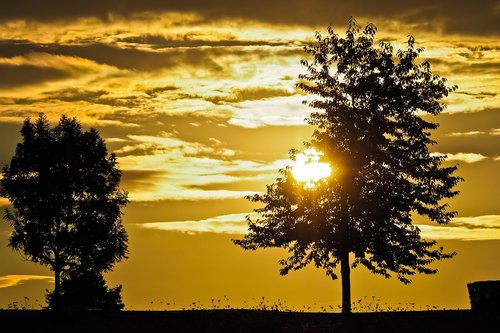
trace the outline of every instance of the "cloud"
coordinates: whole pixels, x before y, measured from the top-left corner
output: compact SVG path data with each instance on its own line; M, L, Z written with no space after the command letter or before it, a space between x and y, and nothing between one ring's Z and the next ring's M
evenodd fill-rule
M3 275L5 276L0 276L0 288L6 288L16 286L22 284L27 281L45 280L48 282L53 283L54 279L55 278L51 276L31 275Z
M105 69L109 72L109 68L103 68L95 63L87 59L42 53L31 52L25 55L21 55L8 58L0 58L0 89L10 89L22 86L39 84L44 82L61 80L101 73Z
M207 100L212 102L215 104L238 103L246 101L253 101L273 98L287 96L292 96L298 93L291 88L283 87L263 87L245 86L247 87L236 88L232 88L228 91L221 91L221 95L211 96L206 98Z
M62 79L70 77L70 74L63 71L51 68L38 67L29 65L13 66L0 64L0 89L4 88L8 88L38 84L43 82Z
M167 231L174 231L184 233L191 235L202 233L242 234L248 233L248 229L246 221L246 217L249 213L241 213L239 214L233 214L223 215L201 220L166 222L156 222L140 224L141 227L148 229L153 229ZM252 216L256 214L251 213Z
M102 68L93 61L87 59L82 57L68 56L57 54L53 54L45 52L36 52L30 51L29 53L5 58L0 58L0 64L14 66L30 66L44 68L52 68L61 70L76 76L87 74L93 74L101 72Z
M487 158L487 157L481 154L471 153L459 153L455 154L446 154L446 160L451 161L463 161L467 163L473 163L481 161Z
M311 113L312 109L302 104L303 96L299 95L295 95L289 97L275 98L263 100L249 101L242 102L232 109L232 118L227 122L233 125L249 128L254 128L264 126L302 126L306 124L305 120Z
M123 69L147 71L158 71L159 69L190 65L220 71L223 69L211 58L211 52L207 52L207 50L194 48L179 48L156 51L149 49L138 49L130 47L121 47L104 43L100 43L91 41L86 43L74 44L63 44L59 43L39 44L27 41L25 42L19 42L3 43L0 54L6 57L11 56L22 56L26 57L30 54L35 53L49 54L60 59L66 56L66 59L77 58Z
M500 229L483 228L479 228L471 229L464 227L431 226L429 225L418 225L421 231L422 237L425 238L439 240L464 240L468 241L477 240L500 240Z
M500 215L483 215L485 216L465 217L459 217L455 218L446 226L427 225L417 224L423 238L442 240L500 240ZM205 233L240 234L246 234L248 231L246 216L250 216L254 221L259 215L255 213L240 213L217 216L211 218L196 220L165 222L155 222L140 224L142 228L179 232L192 235L196 234Z
M125 173L130 172L136 176L133 186L129 189L131 201L155 201L169 199L175 200L198 199L212 199L241 198L256 192L245 189L237 190L225 188L224 184L236 183L249 180L272 180L280 166L287 162L281 160L270 163L262 163L237 159L233 151L225 148L220 143L209 140L210 145L202 144L198 142L187 142L176 137L171 134L164 133L160 136L147 136L131 135L127 137L133 142L116 151L120 155L118 159L120 167ZM215 189L204 189L203 187L210 184L218 184L219 188ZM251 170L255 174L247 175L238 175L234 173Z
M450 153L444 154L435 152L437 153L435 153L430 154L436 156L441 155L445 155L447 161L462 161L468 163L475 163L483 160L487 158L488 157L481 154L473 153L462 153L462 152L454 154Z
M79 109L85 123L115 126L143 126L144 120L161 114L213 112L225 117L229 124L247 128L282 125L288 126L304 125L303 119L312 111L301 104L302 98L293 86L293 79L304 70L298 60L306 55L299 46L313 35L311 28L299 27L294 29L250 21L221 21L207 22L199 14L157 14L161 23L139 24L148 22L144 16L131 18L128 26L123 18L104 23L97 20L59 23L58 29L40 24L36 29L27 23L24 40L3 40L0 55L9 60L27 58L31 53L54 58L43 65L27 62L22 65L33 66L44 73L25 74L34 84L28 98L24 89L16 89L16 97L10 93L0 100L4 121L38 113ZM449 82L461 84L461 93L452 95L448 102L450 112L480 111L497 105L500 95L492 92L498 90L498 49L490 39L465 40L453 37L449 40L423 40L422 44L427 46L432 60L439 64L439 72L450 73ZM53 35L51 30L79 32L76 36L68 37L42 43L27 39L38 37L27 33L35 29L40 36ZM78 70L60 64L72 59L81 67L85 59L88 63L88 76L83 67ZM52 79L53 72L70 76L65 79ZM465 69L479 67L477 71L463 74ZM173 22L178 22L181 27L170 29ZM100 36L86 35L88 29ZM15 77L9 89L13 90L16 81ZM24 84L22 72L17 78ZM242 24L249 29L240 29ZM82 80L68 80L77 77ZM149 34L140 29L150 30Z
M486 133L482 131L469 131L467 132L455 132L447 134L447 136L455 137L462 136L474 136L484 134Z
M481 227L488 228L493 228L500 229L500 215L482 215L484 216L462 217L457 217L453 218L452 223L453 225L462 226L470 229L483 228Z
M208 40L203 38L207 36L192 34L188 33L178 39L170 38L160 35L144 34L146 35L131 36L117 39L118 42L129 44L147 45L153 49L176 48L181 47L193 48L204 47L231 47L254 46L298 46L290 41L248 40L237 40L235 35L216 35L215 33L213 37L223 38L220 40Z
M427 0L416 2L395 2L391 0L372 2L365 0L354 0L349 2L320 0L305 4L302 0L289 0L238 2L223 0L204 2L193 0L172 1L144 0L139 2L131 0L90 1L76 0L70 3L62 0L47 0L43 2L35 0L26 0L21 3L15 2L2 2L0 6L0 20L66 21L84 17L95 17L105 21L111 21L118 17L132 18L149 13L154 16L164 12L197 13L205 20L215 20L223 18L242 19L253 21L267 22L271 24L306 25L313 25L343 22L351 15L359 17L369 17L375 20L399 20L408 24L412 24L421 29L437 26L445 32L458 32L472 34L498 34L497 22L498 4L495 0L483 0L480 6L472 2L447 0L438 2Z
M484 216L464 217L459 217L453 218L449 225L444 226L426 225L418 225L422 233L422 237L431 239L442 240L500 240L500 215L482 215Z

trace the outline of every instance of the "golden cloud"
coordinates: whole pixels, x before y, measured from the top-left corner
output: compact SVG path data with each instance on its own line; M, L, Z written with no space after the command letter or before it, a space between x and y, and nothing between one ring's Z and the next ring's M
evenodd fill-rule
M6 288L16 286L21 284L27 281L31 281L44 280L48 282L53 283L54 279L55 278L51 276L31 275L3 275L5 276L0 276L0 288Z
M487 158L488 157L481 154L475 153L466 153L460 152L455 154L451 153L449 153L445 154L437 152L433 152L435 153L431 153L431 155L436 156L445 156L446 161L462 161L468 163L475 163L483 160Z
M452 154L448 153L447 155L446 153L446 160L451 161L462 161L468 163L475 163L483 160L487 158L487 157L481 154L473 153L460 153Z
M449 225L442 226L417 224L423 238L442 240L500 240L500 215L483 215L485 216L465 217L459 217L452 219ZM210 218L198 220L163 222L154 222L139 224L142 228L169 231L174 231L192 235L202 233L215 233L244 234L248 232L247 221L246 217L249 216L253 219L257 218L259 214L253 213L240 213L217 216Z
M455 132L447 134L447 136L455 137L462 136L474 136L479 135L487 133L483 131L469 131L467 132Z
M154 173L144 173L144 178L130 189L130 198L134 201L153 201L169 199L177 200L196 199L208 199L241 198L246 195L255 193L255 191L231 190L222 188L217 190L211 189L202 189L203 185L214 184L224 184L240 182L246 180L272 180L280 166L284 166L287 161L281 160L266 164L238 159L234 159L234 151L222 147L220 143L212 141L213 145L210 146L196 142L187 142L166 133L161 136L141 136L131 135L127 137L134 142L116 151L121 155L118 159L121 169L125 172L149 171ZM251 170L254 175L232 175L238 172ZM123 187L127 188L128 184L124 183Z
M248 229L246 221L246 216L251 215L256 215L253 213L250 214L246 213L241 213L239 214L233 214L223 215L201 220L196 220L165 222L155 222L140 224L141 227L148 229L153 229L167 231L172 231L184 233L191 235L202 233L242 234L248 233Z

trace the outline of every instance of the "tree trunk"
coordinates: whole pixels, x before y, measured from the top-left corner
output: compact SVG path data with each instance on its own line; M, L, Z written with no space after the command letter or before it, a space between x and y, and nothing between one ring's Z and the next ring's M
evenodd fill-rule
M342 291L342 313L345 314L351 313L351 297L350 274L349 252L345 251L341 255L340 259L341 265L341 269Z
M340 227L340 234L343 244L341 243L339 256L341 268L342 297L342 313L347 314L351 313L351 298L350 277L349 248L350 250L349 227L349 222L350 220L348 204L348 195L351 183L344 186L344 191L341 196L342 221Z
M60 236L60 232L61 222L59 218L56 218L56 231L55 240L54 261L54 266L55 284L53 296L53 310L60 310L60 285L61 283L60 278L61 274L60 249L59 244Z
M55 257L54 273L55 277L55 284L53 296L53 310L59 310L60 296L60 278L61 272L59 260L59 253L56 252Z

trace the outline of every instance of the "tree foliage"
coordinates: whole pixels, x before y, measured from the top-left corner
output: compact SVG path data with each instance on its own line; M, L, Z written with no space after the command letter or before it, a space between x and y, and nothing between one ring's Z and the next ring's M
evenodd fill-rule
M429 62L417 60L423 48L416 48L414 38L409 37L406 49L395 52L390 44L383 41L375 43L376 26L368 24L362 31L352 18L345 37L341 37L329 27L327 36L316 33L316 43L304 47L311 59L302 61L308 72L299 76L298 88L317 97L306 103L314 109L307 121L316 128L308 145L321 152L334 169L333 174L309 189L293 178L290 167L280 170L282 176L266 188L266 193L248 197L253 201L264 205L255 211L261 216L255 220L248 219L250 232L242 239L234 242L246 249L281 247L287 249L290 255L281 261L283 274L303 267L310 263L325 270L333 279L337 278L335 271L338 264L349 260L349 253L354 254L353 267L362 264L372 272L388 277L393 273L404 283L410 282L410 277L416 273L431 274L437 272L428 264L454 255L434 246L436 241L422 239L419 228L412 223L413 216L420 215L440 224L446 224L457 212L450 211L443 199L454 197L458 192L453 189L461 177L454 176L455 166L443 167L444 157L431 154L428 147L434 143L429 132L439 126L424 119L423 114L438 115L446 106L440 101L457 87L446 85L446 79L432 73ZM291 151L291 160L295 159L297 151Z
M51 303L56 308L61 293L60 288L68 284L71 277L80 276L98 275L110 270L115 263L126 257L127 251L127 234L121 222L121 208L127 204L127 194L118 189L121 175L114 154L109 155L105 143L94 128L84 132L78 121L63 116L55 127L51 128L45 116L42 113L36 121L26 119L21 131L23 141L18 144L10 165L3 168L3 195L8 198L14 207L6 211L5 218L9 221L13 229L9 242L10 247L24 254L29 260L49 267L54 271L56 284Z

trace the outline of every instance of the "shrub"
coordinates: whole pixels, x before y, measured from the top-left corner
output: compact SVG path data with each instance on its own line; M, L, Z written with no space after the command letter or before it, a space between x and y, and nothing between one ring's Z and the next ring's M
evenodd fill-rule
M494 281L479 281L467 284L471 305L472 310L486 312L500 312L500 280Z

